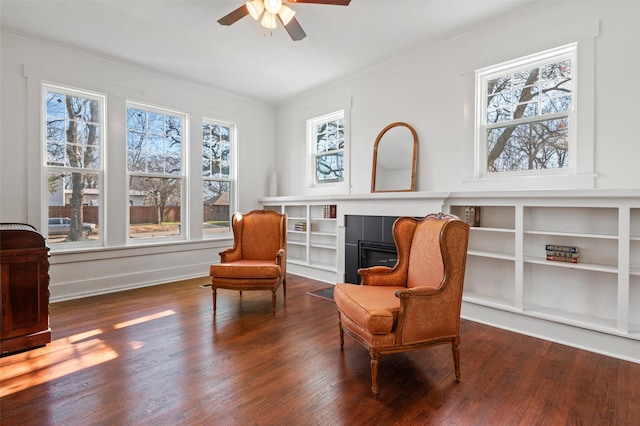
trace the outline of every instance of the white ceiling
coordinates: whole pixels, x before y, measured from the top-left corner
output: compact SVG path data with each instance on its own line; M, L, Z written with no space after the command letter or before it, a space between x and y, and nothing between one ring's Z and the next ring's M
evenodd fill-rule
M240 0L0 0L1 24L3 28L92 51L133 64L271 103L278 103L331 82L343 79L417 48L439 43L481 27L493 25L528 6L542 0L353 0L348 7L310 4L295 4L291 6L297 13L296 17L307 34L305 39L293 43L282 26L268 34L248 15L231 26L221 26L215 21L243 4Z

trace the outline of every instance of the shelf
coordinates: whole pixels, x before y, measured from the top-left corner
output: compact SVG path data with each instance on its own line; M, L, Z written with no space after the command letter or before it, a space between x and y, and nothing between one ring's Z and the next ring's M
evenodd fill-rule
M325 249L330 250L334 250L334 252L337 248L335 244L330 244L314 243L310 243L309 246L315 248Z
M287 232L290 234L297 234L306 235L307 232L305 231L301 231L292 229L288 229Z
M337 237L337 233L335 232L328 232L314 231L310 231L311 235L322 236L333 237Z
M294 241L288 240L287 243L287 245L296 245L304 247L306 247L306 242L302 241Z
M496 252L489 251L475 250L468 250L467 254L470 256L484 257L487 258L500 259L504 260L515 261L515 257L513 254Z
M568 206L525 206L523 210L523 220L525 232L537 232L550 235L555 233L559 235L582 235L613 236L618 234L618 209L611 207L600 207Z
M474 292L466 292L465 290L463 297L463 301L493 308L515 312L519 312L521 311L515 308L513 300L478 293Z
M524 256L524 262L534 264L574 269L588 270L601 272L612 273L617 273L618 271L617 267L610 265L606 265L590 263L573 263L557 261L553 261L538 257L528 256Z
M579 327L586 328L602 332L613 334L622 334L626 335L626 333L620 333L617 329L616 320L577 313L564 310L531 304L525 306L524 313L530 316Z
M330 272L336 272L336 268L334 264L315 262L308 262L304 260L298 259L287 259L287 262L296 265L314 268L319 269Z
M555 236L577 238L605 239L618 240L618 235L602 234L596 234L580 233L568 232L546 231L541 231L528 230L524 231L524 235L532 235Z
M287 255L287 263L300 264L307 264L306 259L302 258L298 258L291 256Z
M315 261L317 262L311 262L307 265L314 268L323 270L331 272L336 272L337 270L336 266L335 264L319 262Z
M511 234L515 234L515 229L503 228L495 228L485 227L479 226L481 227L472 227L470 228L471 232L492 232L499 233L501 232Z

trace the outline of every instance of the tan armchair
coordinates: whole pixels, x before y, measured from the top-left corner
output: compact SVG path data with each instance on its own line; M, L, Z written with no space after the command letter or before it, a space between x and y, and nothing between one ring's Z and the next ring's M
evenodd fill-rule
M276 291L282 283L284 298L286 294L286 215L267 210L256 210L245 214L235 213L232 218L232 226L234 234L234 247L220 252L221 263L211 265L210 272L213 295L213 309L215 315L217 304L217 288L239 290L241 295L243 290L272 290L272 313L276 312Z
M433 345L451 343L456 380L460 381L459 354L459 331L461 302L468 244L469 226L455 216L439 213L429 215L422 219L403 217L396 220L392 229L398 253L398 259L395 267L377 266L358 270L362 278L362 285L344 284L335 284L334 297L339 312L341 348L344 344L344 331L368 348L371 358L372 393L377 398L378 390L377 379L379 355L414 350Z

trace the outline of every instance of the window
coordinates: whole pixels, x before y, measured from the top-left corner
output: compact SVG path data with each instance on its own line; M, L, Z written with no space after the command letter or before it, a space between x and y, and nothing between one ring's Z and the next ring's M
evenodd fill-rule
M47 219L47 243L64 246L95 245L102 242L100 227L103 215L102 207L104 174L102 157L104 149L104 111L105 97L99 94L57 86L43 85L44 131L44 175L48 210Z
M142 105L129 104L127 108L127 159L129 203L129 238L149 238L177 236L182 234L181 219L182 215L184 170L183 169L183 143L186 115Z
M517 60L476 71L476 85L478 92L476 148L478 152L477 177L522 174L558 173L564 170L566 174L575 169L575 103L576 45L572 44Z
M227 232L231 232L230 223L231 214L235 210L233 204L234 172L233 160L235 140L235 125L204 119L202 126L202 151L203 189L202 193L203 201L203 232L205 236Z
M312 119L307 121L307 128L309 148L309 187L315 187L333 184L343 184L345 181L345 119L344 110L336 112Z

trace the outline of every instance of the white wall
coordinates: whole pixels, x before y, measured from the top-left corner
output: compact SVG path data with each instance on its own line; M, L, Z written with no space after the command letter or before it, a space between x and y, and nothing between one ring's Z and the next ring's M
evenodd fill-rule
M200 168L199 124L202 117L229 121L238 124L239 149L238 210L245 211L261 207L256 199L266 195L269 170L274 166L274 106L124 64L111 59L7 32L1 32L1 71L0 216L1 222L28 222L39 228L47 209L41 193L39 90L41 81L70 86L107 94L106 210L108 227L105 237L109 244L108 248L63 253L52 251L50 272L52 301L207 275L209 264L219 261L218 250L232 243L228 236L217 240L202 240L201 224L186 218L190 240L152 246L128 245L126 220L127 202L126 192L125 133L124 128L127 100L134 100L189 113L191 138L188 166L195 172L188 183L192 196L187 200L192 212L201 211L201 179L197 173Z
M419 141L417 191L457 191L470 189L463 186L463 181L472 175L473 135L474 70L590 37L591 51L595 58L594 69L583 69L579 72L593 80L578 95L581 102L591 102L595 116L585 107L581 116L579 142L595 143L595 150L579 159L597 173L595 189L636 188L640 187L640 169L637 165L640 149L635 123L640 89L636 76L640 65L637 44L640 40L640 2L618 1L570 2L544 3L489 27L436 46L429 46L394 59L366 72L318 91L293 99L278 106L276 112L277 167L280 175L280 195L296 195L305 193L304 181L305 165L305 121L309 118L332 111L335 105L350 99L352 104L350 126L352 195L370 192L371 166L374 140L379 131L392 122L405 120L417 130Z

